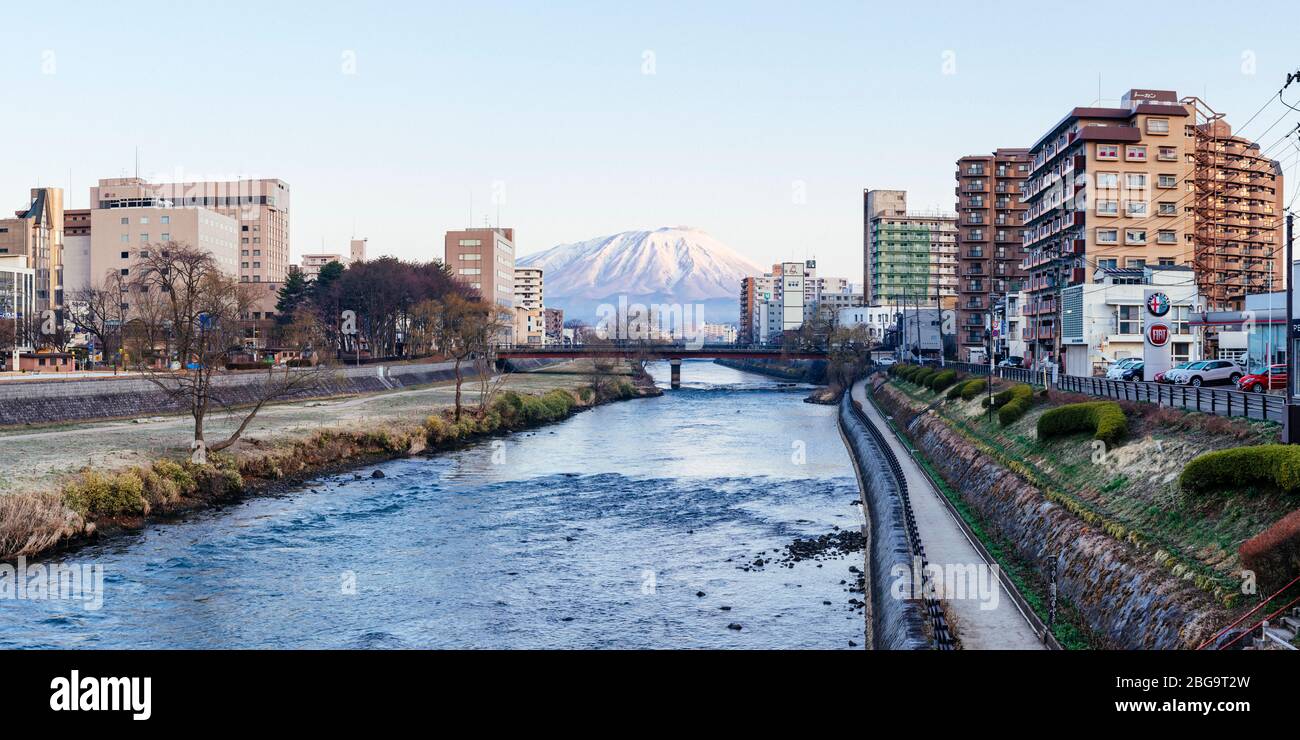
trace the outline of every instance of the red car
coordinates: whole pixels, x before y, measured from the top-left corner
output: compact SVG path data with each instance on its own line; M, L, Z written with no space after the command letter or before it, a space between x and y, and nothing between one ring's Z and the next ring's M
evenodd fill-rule
M1287 366L1283 364L1277 364L1270 366L1262 366L1255 368L1249 373L1241 377L1238 381L1238 387L1241 391L1261 393L1271 390L1285 390L1287 383Z

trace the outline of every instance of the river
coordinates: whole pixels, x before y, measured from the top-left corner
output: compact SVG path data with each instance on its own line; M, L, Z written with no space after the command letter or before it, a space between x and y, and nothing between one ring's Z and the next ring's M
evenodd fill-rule
M555 425L430 457L399 460L317 480L280 495L255 498L80 549L65 561L104 567L103 606L95 611L69 600L0 600L0 647L135 648L848 648L863 645L863 614L848 602L861 554L753 567L754 558L770 558L794 540L860 527L862 520L851 465L835 426L835 408L802 403L808 389L700 361L683 366L684 387L663 396L605 405ZM651 374L666 388L668 367L655 363Z

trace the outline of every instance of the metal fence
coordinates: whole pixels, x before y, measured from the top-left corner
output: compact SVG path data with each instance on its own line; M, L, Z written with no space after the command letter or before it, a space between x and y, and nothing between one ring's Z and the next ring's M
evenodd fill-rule
M1137 381L1123 381L1094 377L1062 375L1056 380L1055 387L1063 391L1119 400L1150 403L1226 417L1236 416L1283 423L1286 415L1286 399L1281 395L1248 393L1224 388L1200 387ZM994 367L997 377L1043 387L1051 386L1051 374L1046 371L1004 367ZM948 362L944 366L974 376L987 376L991 373L989 365L955 362Z

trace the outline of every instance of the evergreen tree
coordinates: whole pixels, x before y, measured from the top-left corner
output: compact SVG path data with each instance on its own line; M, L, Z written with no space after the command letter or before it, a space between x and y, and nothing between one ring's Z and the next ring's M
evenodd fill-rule
M276 307L278 322L283 324L291 321L294 314L298 307L309 295L311 286L300 269L291 268L286 279L279 292Z

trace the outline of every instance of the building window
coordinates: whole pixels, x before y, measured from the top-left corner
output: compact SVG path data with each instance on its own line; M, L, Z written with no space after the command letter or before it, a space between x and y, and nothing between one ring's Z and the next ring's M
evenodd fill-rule
M1175 231L1171 230L1160 230L1158 233L1158 243L1163 244L1177 244L1177 239Z
M170 215L164 215L160 217L160 224L170 224Z
M129 222L129 217L122 217L120 220L121 225L129 225L130 221Z
M1158 215L1163 216L1171 216L1176 215L1176 204L1172 202L1160 202L1158 205Z
M1124 305L1117 306L1116 315L1116 334L1138 335L1142 333L1142 321L1141 306L1133 306Z
M1166 189L1175 187L1177 183L1177 179L1175 175L1169 174L1162 174L1158 176L1158 186Z
M129 268L121 268L120 271L120 275L125 276L129 275Z
M1119 174L1112 172L1099 172L1097 175L1097 187L1103 189L1113 189L1118 187L1119 179Z
M1171 310L1171 330L1173 334L1188 335L1192 333L1189 324L1191 306L1174 306Z
M1147 161L1147 150L1146 146L1140 145L1130 145L1125 147L1125 157L1126 161L1144 162Z
M1112 270L1117 268L1118 264L1116 258L1105 258L1097 261L1099 268Z
M1096 156L1098 160L1118 160L1119 156L1119 150L1118 145L1108 144L1097 144Z
M1147 175L1144 173L1126 173L1126 179L1127 187L1130 189L1145 189L1147 186Z
M129 252L127 251L122 251L120 254L121 259L128 259L129 257Z
M1096 230L1096 242L1099 244L1118 244L1118 229L1104 229L1100 228Z
M1165 258L1163 257L1158 259L1158 265L1163 266L1175 266L1175 258Z
M1177 151L1175 147L1161 146L1158 150L1158 160L1163 161L1177 161Z
M161 241L164 242L169 242L171 241L170 234L168 233L165 233L161 234Z
M1143 245L1147 243L1147 233L1145 229L1126 229L1125 236L1125 240L1127 244L1136 245Z
M1098 215L1107 216L1118 216L1118 201L1114 200L1099 200L1097 203L1097 211Z
M1128 258L1126 261L1126 266L1131 269L1136 269L1145 268L1146 264L1146 260L1143 258ZM1139 284L1135 282L1134 284Z
M474 247L481 246L481 241L477 239L463 239L459 241L459 246L463 247L476 246Z
M148 233L140 233L140 241L143 243L149 243L149 237Z
M241 268L245 269L249 268L249 263L246 261L242 262L241 263Z
M1126 203L1126 214L1130 217L1139 217L1146 216L1148 212L1148 205L1145 201L1135 200L1128 200Z
M130 239L128 234L121 234L120 239L121 243L129 243Z
M140 225L148 225L149 223L149 217L147 216L142 216L139 221Z
M1165 118L1148 118L1146 122L1147 133L1152 134L1169 134L1169 119Z

